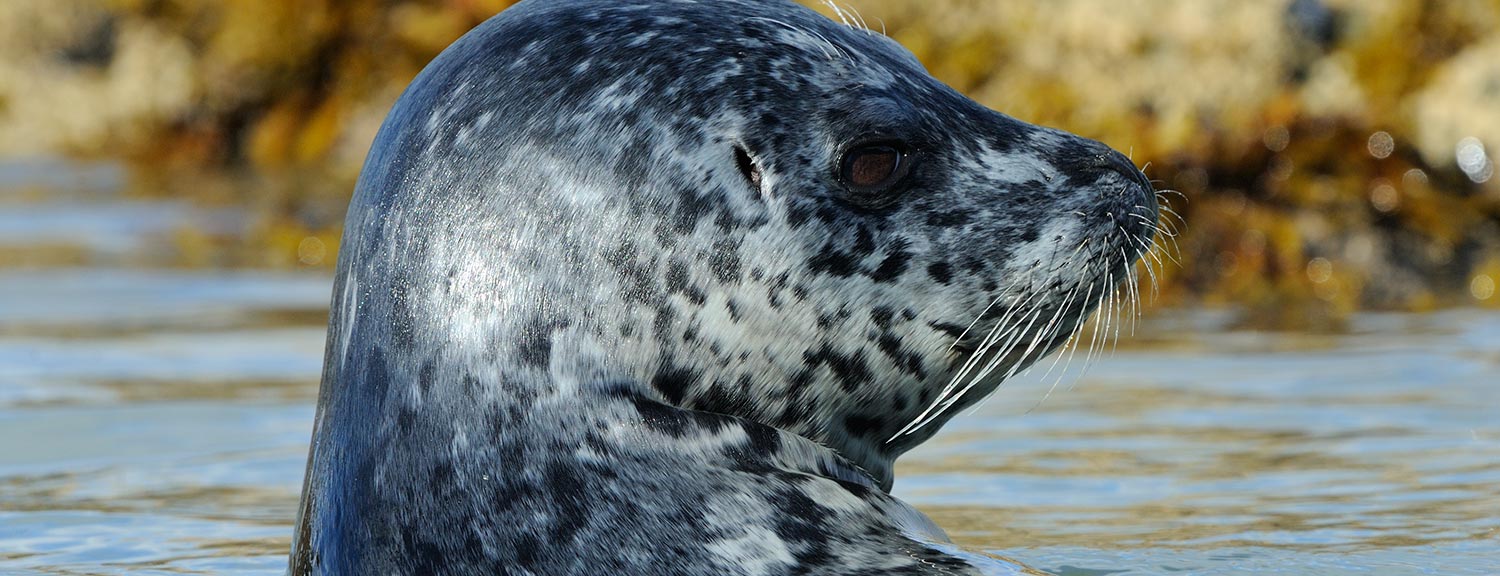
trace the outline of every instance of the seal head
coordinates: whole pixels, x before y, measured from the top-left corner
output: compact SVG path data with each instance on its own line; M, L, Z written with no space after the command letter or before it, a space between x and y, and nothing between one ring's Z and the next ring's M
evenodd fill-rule
M838 24L787 1L527 0L488 21L438 56L401 97L375 140L350 207L338 268L323 381L292 562L292 573L741 574L1010 573L1015 566L956 551L924 516L889 495L894 460L1015 371L1060 346L1119 283L1150 244L1158 210L1150 185L1129 160L1099 143L1024 123L984 108L931 78L911 54L883 35Z

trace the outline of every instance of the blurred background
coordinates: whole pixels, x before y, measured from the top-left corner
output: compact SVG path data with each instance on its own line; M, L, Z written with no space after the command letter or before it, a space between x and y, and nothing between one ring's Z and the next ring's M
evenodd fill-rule
M1500 314L1500 176L1500 0L859 0L843 7L912 50L935 76L986 105L1029 122L1064 128L1128 152L1162 190L1176 238L1162 238L1157 291L1138 330L1083 377L1022 379L907 459L896 492L927 510L962 543L1008 555L1055 573L1255 572L1292 565L1314 573L1380 567L1379 573L1489 573L1500 556ZM424 64L464 32L511 4L506 0L5 0L0 3L0 573L267 573L283 567L316 393L327 301L343 213L366 150L390 105Z

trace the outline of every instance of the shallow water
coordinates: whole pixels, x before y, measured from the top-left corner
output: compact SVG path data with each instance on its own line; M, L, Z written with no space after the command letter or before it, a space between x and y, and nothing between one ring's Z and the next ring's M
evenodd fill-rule
M1220 313L1157 313L1084 376L1048 394L1051 378L1018 379L900 463L896 493L931 514L958 542L1058 574L1495 574L1500 568L1500 313L1457 311L1425 315L1359 316L1348 335L1318 336L1228 331ZM179 203L130 200L115 196L112 170L0 165L0 254L44 253L65 245L65 261L21 257L28 267L0 267L0 574L265 574L283 571L313 414L329 285L327 273L181 269L162 259L178 226L238 227L233 214L204 212Z

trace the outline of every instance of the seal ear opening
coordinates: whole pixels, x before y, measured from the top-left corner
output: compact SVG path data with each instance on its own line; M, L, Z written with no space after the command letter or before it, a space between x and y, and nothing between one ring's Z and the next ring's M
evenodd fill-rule
M761 192L762 178L760 169L748 152L742 145L735 145L734 150L736 163L742 174L757 193Z

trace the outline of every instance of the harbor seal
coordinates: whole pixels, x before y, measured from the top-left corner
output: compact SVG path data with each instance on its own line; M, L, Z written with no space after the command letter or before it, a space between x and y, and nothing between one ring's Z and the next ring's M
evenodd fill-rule
M1130 272L1151 241L1158 210L1150 184L1127 158L1099 143L1019 121L982 107L930 77L913 55L879 33L838 23L784 0L525 0L471 31L431 62L397 102L375 140L350 205L336 277L325 366L290 567L291 574L1010 574L1017 565L956 549L927 517L891 496L892 462L1013 373L1061 345Z

